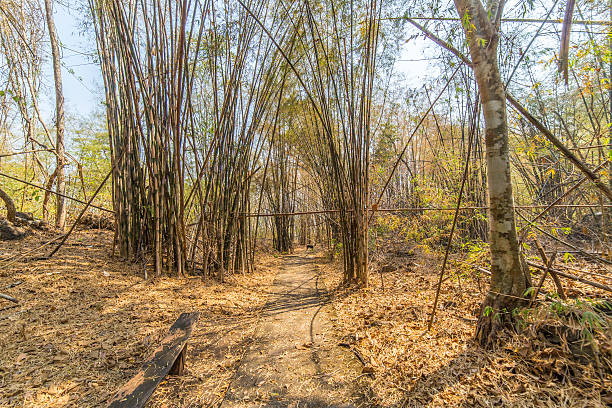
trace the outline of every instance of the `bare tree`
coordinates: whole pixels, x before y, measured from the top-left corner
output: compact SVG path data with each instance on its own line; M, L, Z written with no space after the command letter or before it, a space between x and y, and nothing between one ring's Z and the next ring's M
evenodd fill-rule
M65 202L63 195L65 195L65 172L64 168L65 164L64 127L64 100L62 83L61 68L58 40L55 27L51 0L45 0L45 4L46 16L51 46L55 85L56 105L56 190L58 194L56 198L56 217L55 219L56 227L63 230L65 226L65 219L66 215Z

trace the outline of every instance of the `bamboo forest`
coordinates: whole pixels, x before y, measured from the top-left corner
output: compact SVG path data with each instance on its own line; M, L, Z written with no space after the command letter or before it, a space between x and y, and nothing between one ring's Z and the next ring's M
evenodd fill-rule
M0 407L228 408L265 407L303 408L480 407L612 407L612 0L0 0Z

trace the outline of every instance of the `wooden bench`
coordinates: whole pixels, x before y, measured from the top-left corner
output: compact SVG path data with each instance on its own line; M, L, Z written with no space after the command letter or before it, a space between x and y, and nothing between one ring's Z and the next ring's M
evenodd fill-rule
M133 378L120 388L110 401L108 408L142 408L166 375L183 375L187 343L193 328L199 317L198 311L192 313L182 313L170 329L160 346L156 348Z

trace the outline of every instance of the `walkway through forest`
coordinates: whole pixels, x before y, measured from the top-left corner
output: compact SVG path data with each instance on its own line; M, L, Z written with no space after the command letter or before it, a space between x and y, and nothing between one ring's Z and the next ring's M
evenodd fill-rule
M251 345L247 350L225 397L222 407L253 407L257 406L300 407L350 407L355 406L351 398L352 382L360 373L360 365L351 352L340 347L338 339L333 336L330 306L326 304L329 296L320 279L320 259L314 253L300 252L295 255L287 255L275 279L271 294L260 319Z

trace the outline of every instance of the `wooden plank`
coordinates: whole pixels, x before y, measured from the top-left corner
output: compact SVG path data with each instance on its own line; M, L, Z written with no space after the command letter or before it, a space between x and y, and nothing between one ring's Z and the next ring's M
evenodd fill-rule
M192 329L199 317L199 312L181 314L177 320L172 326L168 334L163 340L161 344L150 356L133 378L121 387L109 403L108 408L141 408L146 403L165 376L171 371L179 375L183 372L187 341L191 335Z
M185 344L185 345L173 364L169 372L170 375L176 375L178 376L183 375L186 355L187 349L187 344Z

